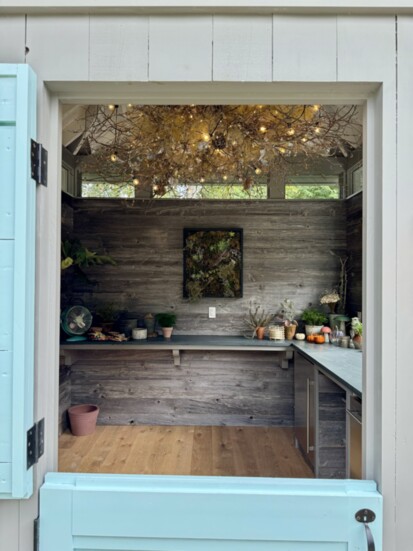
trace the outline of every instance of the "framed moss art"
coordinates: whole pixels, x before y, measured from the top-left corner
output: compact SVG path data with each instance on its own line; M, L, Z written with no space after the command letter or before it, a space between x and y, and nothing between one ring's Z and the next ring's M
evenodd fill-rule
M183 296L193 301L203 298L242 298L242 262L243 230L238 228L234 229L223 229L185 228L183 237L184 243L184 269Z

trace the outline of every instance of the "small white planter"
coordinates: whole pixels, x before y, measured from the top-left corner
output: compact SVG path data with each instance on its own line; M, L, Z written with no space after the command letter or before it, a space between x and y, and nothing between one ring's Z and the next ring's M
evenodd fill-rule
M318 334L320 333L323 326L307 325L305 325L305 331L307 336L309 335Z

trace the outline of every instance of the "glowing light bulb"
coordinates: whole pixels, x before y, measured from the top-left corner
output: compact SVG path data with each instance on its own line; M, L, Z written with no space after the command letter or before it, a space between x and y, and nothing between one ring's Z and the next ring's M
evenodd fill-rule
M224 175L223 178L224 181L227 181L228 177L227 175Z
M306 143L308 141L306 137L302 137L301 139L302 143Z
M262 172L261 168L257 167L255 170L255 174L260 175Z
M115 152L111 154L110 159L112 162L116 162L118 159L117 153Z
M259 129L261 133L266 133L267 131L267 130L266 126L262 125Z
M154 186L153 184L153 191L156 191L154 192L158 191L159 187L156 183Z
M279 147L278 149L281 154L282 152L282 154L286 152L286 149L283 147Z
M140 182L138 178L134 177L136 178L133 178L133 183L135 186L139 185Z
M232 141L232 146L234 146L234 147L238 145L238 142L235 140Z
M209 134L208 133L204 133L202 136L202 140L207 143L207 142L211 141L209 140L211 139Z
M318 104L314 105L313 104L312 108L314 112L318 112L320 108L320 105L316 105Z
M202 183L206 182L205 181L205 180L202 176L200 179L201 184Z
M113 104L109 104L108 107L109 110L113 111L115 109L115 105Z
M129 108L131 108L133 106L130 102L127 106Z
M317 128L316 126L315 131L316 134L320 134L321 132L321 130L318 126Z
M295 130L293 128L289 128L287 131L287 133L289 136L293 136L295 134Z

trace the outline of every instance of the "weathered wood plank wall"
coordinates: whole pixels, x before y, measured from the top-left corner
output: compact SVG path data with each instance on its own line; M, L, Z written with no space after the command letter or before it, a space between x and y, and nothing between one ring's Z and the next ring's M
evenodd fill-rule
M119 310L126 309L139 312L143 315L147 312L174 311L177 315L176 332L190 334L240 334L245 329L243 321L251 301L275 313L279 310L280 301L287 297L294 300L300 312L310 303L318 304L320 294L338 281L339 265L330 250L340 254L346 251L346 208L344 202L334 201L313 202L261 201L193 201L157 200L151 201L81 199L72 201L74 212L74 235L92 250L105 251L116 260L117 266L100 266L88 272L89 277L98 281L97 287L77 286L72 296L74 300L83 300L86 305L93 307L110 302ZM183 263L182 252L184 227L241 227L244 231L244 294L242 299L204 299L193 304L182 298ZM217 316L215 320L208 319L208 305L217 307Z
M362 203L363 199L362 192L350 198L346 201L347 207L347 253L349 257L348 291L347 302L347 313L352 316L357 315L357 312L362 311L362 241L362 231L363 227L362 210Z
M71 365L72 403L94 403L100 406L101 410L98 422L102 424L209 425L267 425L289 426L293 425L293 369L282 370L280 366L283 355L279 352L191 351L181 351L181 367L174 366L170 351L118 351L110 352L82 351L81 357Z
M346 208L345 202L238 202L76 200L64 207L64 230L78 237L93 250L105 250L117 260L117 266L104 266L90 271L89 276L99 282L96 288L79 287L71 298L92 305L113 302L117 307L139 312L173 310L178 314L177 331L184 333L240 333L243 329L242 321L251 299L275 311L279 303L286 296L294 298L302 310L310 301L317 305L319 293L337 282L339 266L330 250L342 255L347 245ZM100 424L176 424L289 425L293 424L293 370L280 370L281 357L278 353L230 352L183 352L181 368L174 368L170 352L156 351L136 353L126 352L105 354L84 351L71 368L71 403L97 403L101 406ZM192 304L182 298L182 229L186 227L244 227L244 299L205 300ZM217 320L207 319L207 306L217 306ZM62 396L66 396L67 381L64 377Z

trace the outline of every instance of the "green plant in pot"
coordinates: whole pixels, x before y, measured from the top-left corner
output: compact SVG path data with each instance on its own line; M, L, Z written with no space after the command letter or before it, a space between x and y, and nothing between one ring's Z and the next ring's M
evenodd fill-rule
M115 322L116 322L119 316L119 310L115 309L114 304L102 304L97 308L96 314L102 326L103 330L108 331L113 330Z
M284 322L285 328L285 332L286 340L292 340L294 337L298 323L295 318L296 314L296 311L294 303L291 299L285 299L280 303L281 309L279 314Z
M163 335L165 339L171 338L172 332L176 322L176 315L172 313L160 313L156 315L156 320L158 324L162 329Z
M305 325L305 329L306 335L319 334L323 325L323 324L327 322L327 318L325 314L319 310L314 308L308 308L304 310L304 311L301 317L302 321L304 321Z
M363 325L359 318L354 316L351 320L351 328L352 336L355 347L355 348L360 350L362 349L363 337Z

